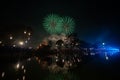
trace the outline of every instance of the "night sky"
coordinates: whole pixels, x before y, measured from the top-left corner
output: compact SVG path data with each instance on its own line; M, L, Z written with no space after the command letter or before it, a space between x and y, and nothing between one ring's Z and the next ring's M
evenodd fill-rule
M3 25L9 25L10 28L12 28L16 29L21 26L12 27L14 26L11 26L15 24L20 25L25 25L30 26L33 28L34 32L33 36L34 38L34 43L36 43L36 44L43 38L47 35L48 35L43 28L42 24L43 22L43 18L47 15L51 13L53 13L57 14L61 16L69 16L74 18L76 23L76 28L75 32L78 33L79 38L88 42L94 43L97 41L102 41L113 44L117 45L120 44L120 36L119 38L120 33L119 28L120 24L119 22L120 16L120 11L118 2L115 2L115 0L111 1L113 0L106 1L106 0L101 1L103 0L72 0L74 1L68 0L40 0L36 2L35 0L31 1L30 0L26 1L18 0L14 1L8 0L10 1L4 0L0 2L0 24L1 28L0 32L1 34L5 32L6 31L1 31L1 30L6 28L6 30L8 26L6 27Z

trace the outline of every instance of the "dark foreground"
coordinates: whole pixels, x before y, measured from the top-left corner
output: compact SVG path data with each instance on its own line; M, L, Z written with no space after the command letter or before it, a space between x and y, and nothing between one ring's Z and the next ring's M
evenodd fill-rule
M0 58L3 58L0 64L0 80L115 80L115 79L119 80L120 78L120 54L116 55L111 58L112 59L106 60L104 58L97 56L98 57L93 57L93 59L87 60L88 61L82 63L77 67L70 70L69 71L68 73L52 73L42 67L41 66L39 62L38 64L38 61L35 56L32 56L30 55L21 59L17 56L16 55L17 59L15 57L15 60L11 61L6 58L7 57L0 56Z

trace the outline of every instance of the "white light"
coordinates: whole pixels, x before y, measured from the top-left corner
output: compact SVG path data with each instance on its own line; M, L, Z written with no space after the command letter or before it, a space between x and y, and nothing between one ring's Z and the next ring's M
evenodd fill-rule
M20 40L19 45L24 45L24 43L25 42L21 41Z
M102 43L102 45L105 45L105 43Z
M31 61L31 58L28 58L27 61Z
M75 44L78 45L78 43Z
M25 42L26 43L28 43L27 39Z
M5 75L5 72L2 72L2 77L6 76Z
M107 61L109 59L107 55L106 58Z
M64 62L64 59L61 61Z
M70 63L70 66L72 66L72 63Z
M19 69L20 68L20 64L18 63L17 62L16 68Z
M23 76L23 80L25 80L25 76Z
M24 69L24 65L22 65L22 69Z
M14 37L10 36L10 40L14 39L12 38Z
M13 45L13 47L16 47L16 45Z
M29 37L31 34L32 33L28 33Z
M78 62L80 62L79 58L78 60L77 58Z
M56 63L58 60L59 59L56 59Z
M26 31L24 31L24 34L26 34Z
M25 68L23 72L26 73L26 69Z

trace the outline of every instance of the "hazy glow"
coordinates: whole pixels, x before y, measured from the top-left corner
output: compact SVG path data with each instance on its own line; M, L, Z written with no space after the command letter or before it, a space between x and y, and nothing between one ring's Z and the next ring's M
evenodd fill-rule
M22 69L24 69L24 65L22 65Z
M32 33L28 33L29 37L31 34Z
M23 80L25 80L25 76L23 76Z
M16 45L13 45L13 47L16 47Z
M5 75L5 72L2 72L2 77L6 76Z
M26 43L28 43L27 39L25 42Z
M20 63L17 63L16 66L17 69L21 68L20 67Z
M106 58L106 60L110 59L107 57L109 56L104 57Z
M10 39L13 39L12 35L11 37L10 35Z
M28 40L30 40L30 37L28 37Z
M18 78L17 80L19 80Z
M26 73L26 69L25 68L23 72Z
M32 49L32 47L29 47L29 49Z
M28 32L24 31L24 35L25 34Z
M24 43L25 42L21 41L20 40L19 45L23 46L21 45L24 45Z
M110 47L106 47L106 51L112 55L113 54L120 52L120 50L116 48Z
M105 43L102 43L102 45L105 45Z

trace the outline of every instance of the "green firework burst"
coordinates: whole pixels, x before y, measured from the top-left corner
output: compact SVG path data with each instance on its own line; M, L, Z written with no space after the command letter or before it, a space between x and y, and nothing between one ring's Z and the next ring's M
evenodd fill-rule
M43 25L46 31L50 33L51 34L58 34L62 32L61 24L62 20L61 17L57 16L59 15L53 14L48 15L47 17L45 17Z
M72 33L73 33L75 25L75 23L73 19L74 18L67 17L63 17L62 20L62 25L63 33L65 33L67 35L71 34Z

